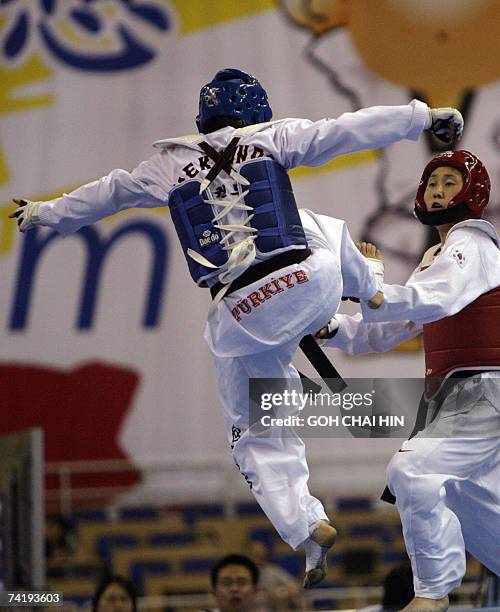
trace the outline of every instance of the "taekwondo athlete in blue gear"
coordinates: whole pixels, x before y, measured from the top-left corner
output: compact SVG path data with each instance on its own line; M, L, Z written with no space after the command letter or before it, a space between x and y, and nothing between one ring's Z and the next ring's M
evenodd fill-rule
M239 275L252 263L258 253L270 256L275 255L288 248L307 249L307 243L288 175L282 166L271 159L259 159L245 163L239 173L230 166L240 139L233 138L222 156L205 142L199 144L216 163L204 179L182 184L171 192L169 202L173 220L185 254L192 278L200 285L206 286L206 279L213 275L214 268L218 269L229 263L230 268L236 267ZM272 111L269 105L267 94L255 77L237 69L225 69L217 73L211 82L204 86L200 93L199 114L195 120L200 132L211 132L223 126L243 127L261 123L271 119ZM211 198L206 190L225 167L241 188L236 202L227 205ZM232 227L222 224L221 219L235 208L248 211L246 224ZM232 241L233 236L246 231L241 242ZM239 253L243 253L243 265L235 266ZM236 277L225 275L219 279L222 283ZM225 237L221 237L221 230L225 230ZM219 205L223 210L215 209Z
M327 552L336 536L320 501L310 494L304 443L293 429L274 428L269 436L254 436L249 419L249 378L281 378L291 388L301 389L299 375L291 361L302 337L319 329L331 318L344 294L366 300L381 296L373 269L356 248L343 221L297 208L287 172L300 165L318 166L347 153L386 146L403 138L417 140L425 128L446 140L462 130L462 116L453 109L431 109L417 99L407 105L368 108L330 120L282 119L274 121L265 90L255 77L233 68L220 71L201 91L197 123L201 133L156 141L157 152L131 172L115 169L105 177L48 202L19 201L15 216L21 232L42 224L65 235L126 208L169 206L191 274L198 285L209 287L213 299L204 335L211 351L234 461L251 486L252 493L283 539L295 549L306 548L306 588L314 585L325 577Z

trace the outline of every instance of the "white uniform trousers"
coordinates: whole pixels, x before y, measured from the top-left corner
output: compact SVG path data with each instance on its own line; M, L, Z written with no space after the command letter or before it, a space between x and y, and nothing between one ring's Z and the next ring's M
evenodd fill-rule
M212 353L224 416L234 459L241 472L251 485L252 493L284 541L295 549L299 548L309 536L309 527L318 520L327 518L322 504L308 492L309 471L306 461L304 443L292 428L275 426L269 431L255 435L256 426L249 429L249 378L283 378L287 389L302 391L298 373L291 362L303 336L316 332L326 323L337 309L342 295L342 279L340 267L340 256L325 248L318 248L301 264L293 264L233 293L220 302L216 311L209 318L205 335ZM231 311L237 304L260 286L287 273L293 274L303 270L307 280L277 294L242 317L241 324L234 321ZM336 230L340 241L340 230Z
M311 495L308 488L309 471L306 460L304 443L291 427L273 427L268 436L254 434L249 427L249 378L289 378L288 387L301 390L299 374L290 362L300 342L298 338L278 348L247 356L224 358L213 356L226 425L232 444L233 457L240 471L251 485L251 490L257 501L284 541L295 549L299 548L309 536L309 526L319 520L328 518L320 501Z
M463 403L455 392L447 397L436 419L415 437L404 443L400 451L394 455L387 469L387 484L396 498L396 503L401 519L406 547L413 568L415 596L437 599L443 597L460 584L466 569L466 549L496 574L500 574L500 396L496 399L491 393L494 386L488 389L490 401L481 395L480 387L475 387ZM486 431L481 437L425 437L443 431L450 435L463 433L467 430L475 436Z

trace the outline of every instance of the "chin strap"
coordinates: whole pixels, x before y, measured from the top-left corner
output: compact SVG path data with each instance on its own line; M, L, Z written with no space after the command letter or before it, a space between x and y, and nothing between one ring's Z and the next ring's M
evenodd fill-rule
M415 209L414 214L421 223L431 226L438 226L461 220L469 215L469 210L467 205L464 201L458 204L444 210L426 211Z

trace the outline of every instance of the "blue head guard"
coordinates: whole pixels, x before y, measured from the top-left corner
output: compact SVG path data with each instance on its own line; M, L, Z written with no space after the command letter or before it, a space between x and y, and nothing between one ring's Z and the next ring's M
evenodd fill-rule
M267 94L259 82L254 76L237 69L228 68L218 71L210 83L206 84L200 91L199 114L196 119L198 130L202 133L206 132L207 125L210 121L219 118L226 118L231 119L242 126L254 124L270 120L272 116L272 111L268 101Z

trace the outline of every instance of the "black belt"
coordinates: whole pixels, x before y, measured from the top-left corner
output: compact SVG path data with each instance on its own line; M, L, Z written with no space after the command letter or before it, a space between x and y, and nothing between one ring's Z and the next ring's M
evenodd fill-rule
M342 377L330 361L317 342L315 338L311 335L305 335L302 339L299 345L304 354L310 362L320 377L334 394L342 392L347 386ZM309 380L306 376L299 372L303 381L303 386L309 384L314 388L319 386ZM316 392L321 388L319 387Z
M312 253L308 247L304 249L294 249L278 255L252 266L231 283L225 296L254 282L286 266L304 261ZM328 359L312 335L307 335L300 341L300 347L319 375L326 383L332 392L337 393L341 392L347 385L333 365ZM303 383L310 390L319 391L320 387L306 376L299 372ZM225 286L218 282L209 289L213 298Z
M251 284L280 269L292 264L300 263L312 254L309 248L304 249L294 249L275 256L269 259L251 266L231 283L229 288L225 295L226 296L239 289ZM209 290L213 299L217 294L225 285L217 281Z

